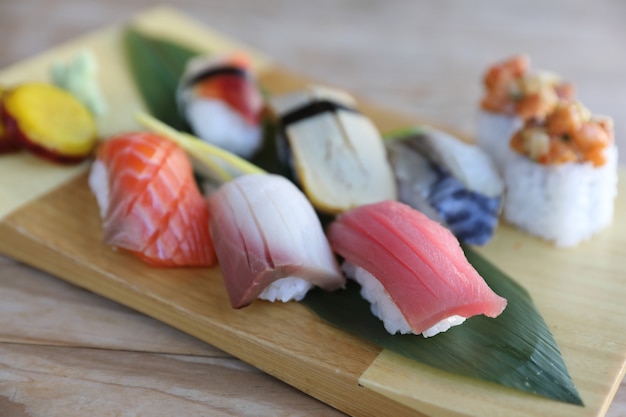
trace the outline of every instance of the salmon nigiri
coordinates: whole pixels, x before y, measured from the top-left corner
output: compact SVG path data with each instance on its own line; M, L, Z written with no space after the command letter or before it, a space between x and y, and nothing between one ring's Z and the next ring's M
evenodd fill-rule
M103 240L106 244L132 252L151 265L164 267L175 266L211 266L217 262L208 229L209 219L208 205L195 184L191 165L185 153L174 143L156 134L138 132L118 135L106 140L99 148L89 176L89 185L97 200L103 222Z
M254 77L249 57L241 52L225 56L215 57L198 56L190 61L180 82L177 93L179 106L195 135L205 141L246 158L253 156L262 145L262 114L264 107L264 99Z
M361 293L371 304L372 312L382 320L388 333L412 333L432 336L462 322L467 318L481 314L496 318L504 309L507 302L491 290L483 279L468 262L457 240L450 231L411 207L396 201L385 201L355 208L341 215L329 226L328 237L334 251L345 259L343 267L345 273L361 284Z
M210 228L231 304L235 308L245 307L257 298L273 301L301 300L314 285L330 291L343 287L345 281L314 209L304 195L292 182L281 176L269 174L243 175L221 187L208 199L212 215Z

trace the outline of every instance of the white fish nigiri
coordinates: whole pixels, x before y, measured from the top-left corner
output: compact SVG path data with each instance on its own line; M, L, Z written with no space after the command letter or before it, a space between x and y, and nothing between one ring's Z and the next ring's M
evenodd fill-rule
M225 184L208 198L211 212L210 231L231 304L235 308L245 307L257 298L273 301L301 300L314 285L328 291L344 287L345 281L314 209L301 191L286 178L271 174L245 175Z

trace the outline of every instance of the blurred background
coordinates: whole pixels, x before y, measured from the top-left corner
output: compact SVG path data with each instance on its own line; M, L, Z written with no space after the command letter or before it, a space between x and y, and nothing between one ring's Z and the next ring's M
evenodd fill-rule
M180 0L170 4L205 24L265 53L281 65L328 83L343 87L363 98L418 118L449 127L465 135L473 135L476 106L482 92L481 77L487 65L516 53L528 53L534 67L554 71L575 84L581 101L595 113L607 114L615 119L617 141L626 136L626 24L626 2L619 0L584 1L580 0L512 0L505 2L494 0L451 0L436 2L421 0L206 0ZM147 0L87 2L76 0L0 0L0 68L104 25L121 22L154 4Z

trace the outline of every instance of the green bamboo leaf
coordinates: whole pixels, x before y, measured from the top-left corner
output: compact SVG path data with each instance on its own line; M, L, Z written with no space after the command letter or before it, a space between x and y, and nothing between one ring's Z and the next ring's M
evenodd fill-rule
M123 39L126 56L133 77L143 99L151 114L165 123L179 130L188 130L188 125L180 114L176 101L176 91L179 81L182 76L188 60L195 56L199 55L199 52L170 41L145 35L134 29L129 28L125 31Z
M493 319L482 316L471 317L463 324L430 338L413 335L391 335L385 331L381 321L371 313L369 303L361 297L359 285L351 282L345 290L332 293L316 290L309 293L303 302L323 319L346 331L411 359L445 371L480 379L571 404L584 405L568 372L555 340L526 290L468 246L464 246L466 257L494 291L508 300L508 306L499 317Z
M389 140L389 141L414 135L420 134L426 130L426 126L416 125L414 126L406 127L394 130L390 132L387 132L382 135L383 140Z

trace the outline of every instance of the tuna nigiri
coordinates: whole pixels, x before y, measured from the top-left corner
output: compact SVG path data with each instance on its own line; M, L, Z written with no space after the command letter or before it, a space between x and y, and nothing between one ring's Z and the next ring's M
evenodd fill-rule
M181 80L177 93L179 106L195 135L203 140L246 158L253 156L262 145L262 117L264 101L253 75L248 57L242 54L233 55L214 58L201 56L190 61Z
M343 269L351 277L361 284L361 293L371 304L372 312L381 319L389 333L414 333L429 337L446 330L451 326L460 324L467 318L481 314L491 317L497 317L506 307L506 300L494 293L466 259L457 240L450 231L416 210L402 203L392 200L358 207L341 215L329 226L328 237L334 251L345 259Z
M99 148L89 176L89 185L97 200L103 222L103 240L106 244L132 252L148 263L155 266L210 266L216 263L216 259L208 229L209 219L208 204L199 191L194 180L191 165L183 151L173 142L151 133L129 133L113 137L105 141Z
M328 291L343 287L345 281L316 214L313 208L302 192L292 183L283 177L270 174L252 174L243 176L223 185L208 198L211 214L210 230L231 304L235 308L245 307L257 298L273 301L280 300L284 302L302 299L314 284Z

